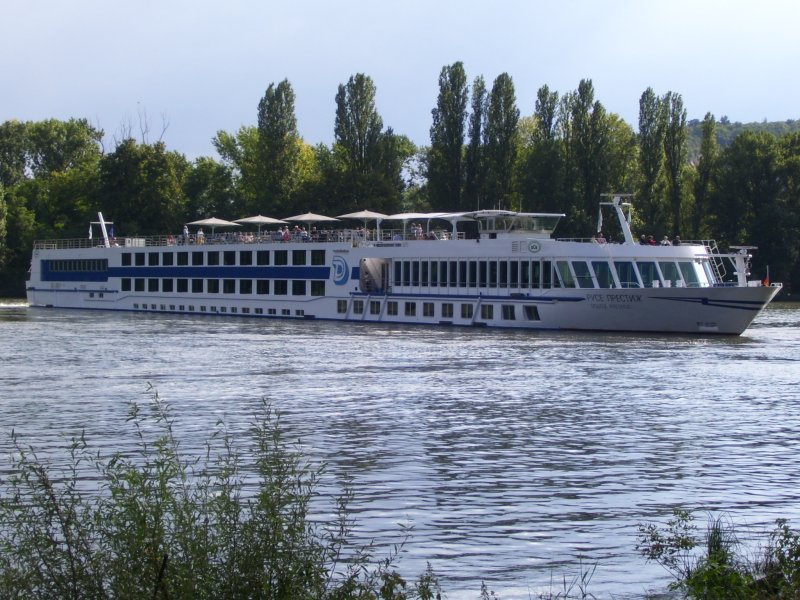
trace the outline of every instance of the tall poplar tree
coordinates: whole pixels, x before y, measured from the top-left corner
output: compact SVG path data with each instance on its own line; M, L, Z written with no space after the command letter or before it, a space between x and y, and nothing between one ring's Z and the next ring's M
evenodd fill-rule
M430 129L431 146L428 158L428 179L429 195L432 205L447 211L454 211L463 209L461 198L464 178L463 168L464 136L468 95L466 76L462 62L457 62L452 65L443 67L439 79L439 93L436 106L432 111L432 125Z
M469 117L469 140L466 155L464 203L468 209L480 209L484 204L485 198L486 166L484 142L484 133L486 124L488 105L487 93L484 78L478 75L473 82L471 98L471 113Z
M695 184L695 203L692 223L692 238L697 239L704 239L708 234L706 227L706 221L708 213L710 199L713 193L714 180L718 164L719 154L719 149L716 138L716 122L713 114L709 112L705 116L701 126L702 130L702 136L699 159L697 166L697 178Z
M300 151L300 142L295 113L295 94L289 81L285 79L276 85L271 82L258 106L258 179L261 184L256 190L255 205L249 208L253 213L281 214L292 206L291 198L297 183L297 167Z
M654 92L652 88L648 87L639 99L639 133L638 138L641 175L641 181L637 196L637 206L645 224L653 230L660 231L664 230L664 215L662 197L660 191L660 182L663 176L664 154L664 136L663 121L660 117L661 109L661 100Z
M368 173L378 165L380 154L383 123L375 107L376 88L371 78L361 73L351 76L346 85L340 84L336 96L335 141L343 153L348 170L353 173L364 174Z
M667 177L669 206L671 210L672 230L673 235L680 234L681 228L683 185L682 177L687 155L686 140L687 136L686 123L686 111L680 94L669 92L663 97L664 141L665 169Z
M489 98L485 138L487 166L487 188L490 203L497 208L507 209L512 207L513 201L512 176L517 154L517 127L519 122L520 112L517 107L514 87L512 79L507 73L503 73L495 79Z
M573 219L578 231L589 234L594 227L594 217L602 193L607 192L609 127L606 111L602 104L594 99L594 88L591 80L581 80L576 93L570 94L568 103L570 124L567 155L571 165L567 172L573 174L575 199Z

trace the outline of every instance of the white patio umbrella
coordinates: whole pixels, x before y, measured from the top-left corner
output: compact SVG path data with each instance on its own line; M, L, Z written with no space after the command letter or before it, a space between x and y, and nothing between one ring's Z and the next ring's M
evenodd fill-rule
M317 222L334 221L338 221L339 219L318 214L314 213L308 212L303 214L285 218L284 221L293 221L310 223Z
M261 215L253 216L234 220L234 222L244 224L256 224L258 228L259 234L262 226L262 225L273 224L285 224L286 221L265 216Z
M380 222L388 216L374 211L366 210L359 211L337 216L341 219L345 218L363 220L365 229L369 220L375 220L376 222L378 234L378 239L380 239Z
M187 223L188 225L205 226L212 228L212 234L214 233L215 227L238 227L242 226L238 223L221 219L214 217L203 219Z

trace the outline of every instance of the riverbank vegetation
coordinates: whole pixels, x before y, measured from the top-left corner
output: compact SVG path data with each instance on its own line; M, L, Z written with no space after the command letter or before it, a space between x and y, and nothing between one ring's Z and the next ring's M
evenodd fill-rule
M118 599L193 599L375 600L434 599L441 595L437 578L429 568L414 581L406 581L395 568L395 561L407 536L400 530L397 544L380 557L372 546L353 543L353 520L348 506L353 492L348 486L326 506L317 489L325 468L310 463L282 435L279 419L265 404L245 443L238 445L222 424L206 445L205 457L187 456L175 438L168 406L155 395L144 408L132 404L129 417L137 440L134 451L106 456L93 452L84 437L73 439L62 467L40 458L12 433L11 465L3 465L0 481L0 598Z
M88 224L101 210L120 236L179 233L184 223L209 216L233 219L259 214L282 217L308 210L334 215L366 208L387 213L423 210L454 211L497 208L567 214L559 228L560 236L588 236L594 233L598 202L603 192L635 193L634 231L642 233L758 245L752 276L784 281L786 296L800 281L800 136L796 121L747 127L707 113L703 120L689 123L680 93L645 89L639 99L639 122L632 125L605 109L589 79L580 81L576 89L560 93L543 85L534 98L517 99L512 76L503 72L490 83L481 74L470 81L462 62L441 69L438 97L432 100L430 144L420 147L384 123L377 109L377 87L368 75L357 73L339 86L331 112L334 143L310 146L299 135L295 113L295 95L289 80L269 84L261 100L254 99L254 121L233 132L220 131L212 138L218 156L189 158L161 142L166 124L159 133L143 113L136 128L130 122L110 136L84 118L30 122L8 121L0 124L0 295L22 296L33 240L57 237L87 237Z

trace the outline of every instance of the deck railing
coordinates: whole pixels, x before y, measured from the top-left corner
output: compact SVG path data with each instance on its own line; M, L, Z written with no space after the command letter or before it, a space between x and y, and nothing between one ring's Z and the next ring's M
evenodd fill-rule
M138 248L151 247L211 245L238 244L266 244L288 242L325 242L336 243L347 242L355 245L368 242L424 240L447 241L454 239L465 239L461 232L454 238L451 232L436 230L420 236L407 231L382 229L378 232L377 230L345 229L341 230L325 230L290 234L286 240L280 232L231 232L207 234L144 236L116 237L108 239L112 247ZM68 249L101 248L105 246L103 238L74 238L68 239L36 240L33 249Z

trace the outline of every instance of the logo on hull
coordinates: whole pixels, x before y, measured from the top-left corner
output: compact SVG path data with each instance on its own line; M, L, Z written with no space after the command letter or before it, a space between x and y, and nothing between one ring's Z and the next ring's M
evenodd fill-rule
M349 271L347 263L341 256L334 256L332 261L333 275L333 280L336 285L343 285L347 283L349 279Z

